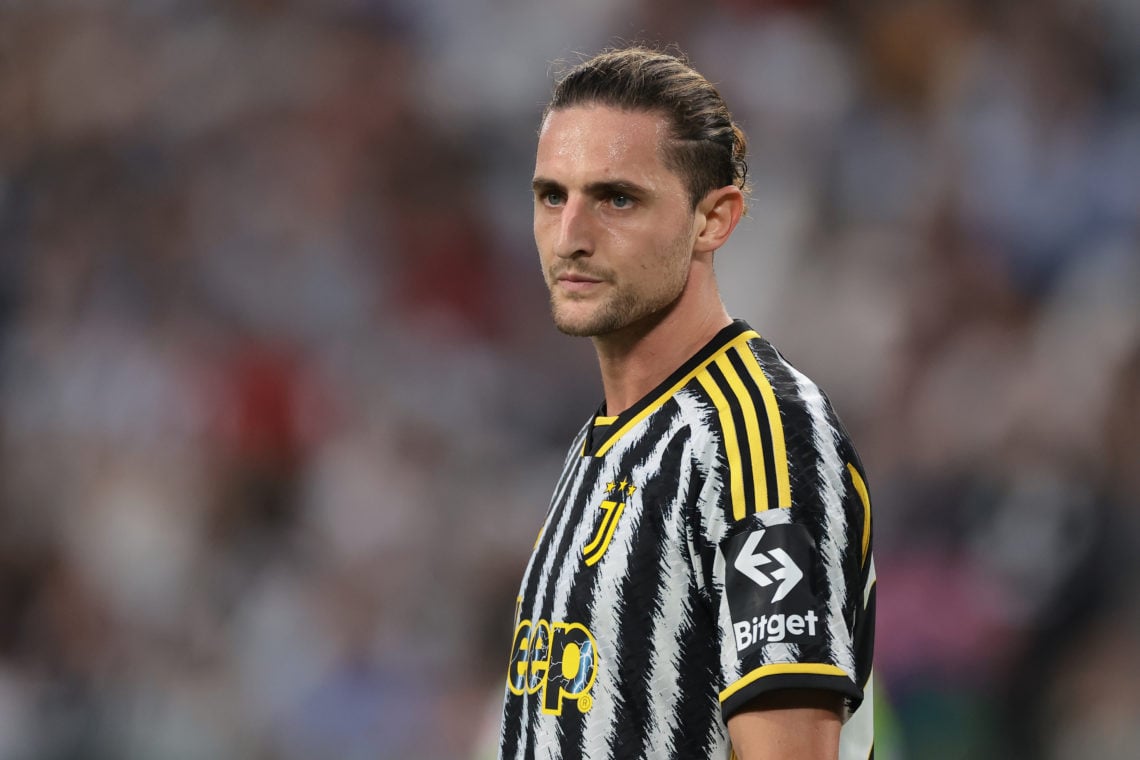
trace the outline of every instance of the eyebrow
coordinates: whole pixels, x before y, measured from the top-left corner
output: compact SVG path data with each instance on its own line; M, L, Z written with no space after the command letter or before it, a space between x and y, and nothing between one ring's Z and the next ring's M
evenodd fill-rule
M596 197L609 197L615 195L629 195L637 197L643 197L649 193L648 188L627 180L612 180L587 183L584 189L587 194ZM536 195L552 191L564 191L565 187L560 183L554 180L542 177L535 177L532 182L532 187Z

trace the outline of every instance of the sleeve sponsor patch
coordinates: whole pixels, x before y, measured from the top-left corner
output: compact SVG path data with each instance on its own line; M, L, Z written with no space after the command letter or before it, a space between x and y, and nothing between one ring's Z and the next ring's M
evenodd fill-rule
M787 643L811 646L823 637L824 622L820 606L812 590L811 574L816 551L814 542L804 526L788 522L730 536L719 545L725 557L725 589L738 656L750 655L753 648L764 644Z

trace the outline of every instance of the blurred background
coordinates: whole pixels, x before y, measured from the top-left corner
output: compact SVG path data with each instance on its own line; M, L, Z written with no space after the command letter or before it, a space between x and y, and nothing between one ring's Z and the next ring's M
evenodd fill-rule
M538 117L557 61L625 41L676 42L722 91L750 138L751 213L718 261L726 302L828 390L861 449L873 494L879 586L877 669L882 758L1136 758L1140 743L1140 5L1132 0L847 0L591 0L548 4L519 0L0 0L0 759L422 759L492 757L516 586L570 438L602 398L591 347L551 328L530 230L530 176Z

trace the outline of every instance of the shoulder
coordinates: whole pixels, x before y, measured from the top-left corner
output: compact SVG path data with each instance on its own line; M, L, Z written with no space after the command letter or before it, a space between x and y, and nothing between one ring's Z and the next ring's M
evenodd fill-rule
M839 416L823 388L784 357L772 343L761 337L749 342L748 346L770 391L773 402L779 413L785 439L786 455L791 458L809 453L817 453L817 448L837 446L844 449L850 448L849 436Z
M703 448L710 468L717 469L726 488L722 503L731 522L771 508L787 508L802 502L801 491L814 485L826 469L856 458L847 434L823 389L785 358L769 340L754 334L724 351L695 376L689 388L706 412L704 428L708 445Z

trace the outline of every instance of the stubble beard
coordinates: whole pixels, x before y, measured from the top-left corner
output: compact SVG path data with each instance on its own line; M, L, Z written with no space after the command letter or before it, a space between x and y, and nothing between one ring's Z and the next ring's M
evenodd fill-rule
M653 291L640 293L635 289L607 279L607 286L613 290L588 312L576 314L573 304L586 300L569 296L557 297L552 287L550 301L553 322L558 330L569 336L597 338L615 334L640 323L653 324L665 315L681 296L688 282L688 269L687 258L674 253L664 258L662 264L671 270L660 274L660 286Z
M615 332L633 323L640 317L644 316L635 296L627 290L619 288L603 303L596 307L592 313L579 317L572 316L568 308L561 308L565 305L552 293L550 298L552 317L556 328L564 334L575 337L597 337Z

